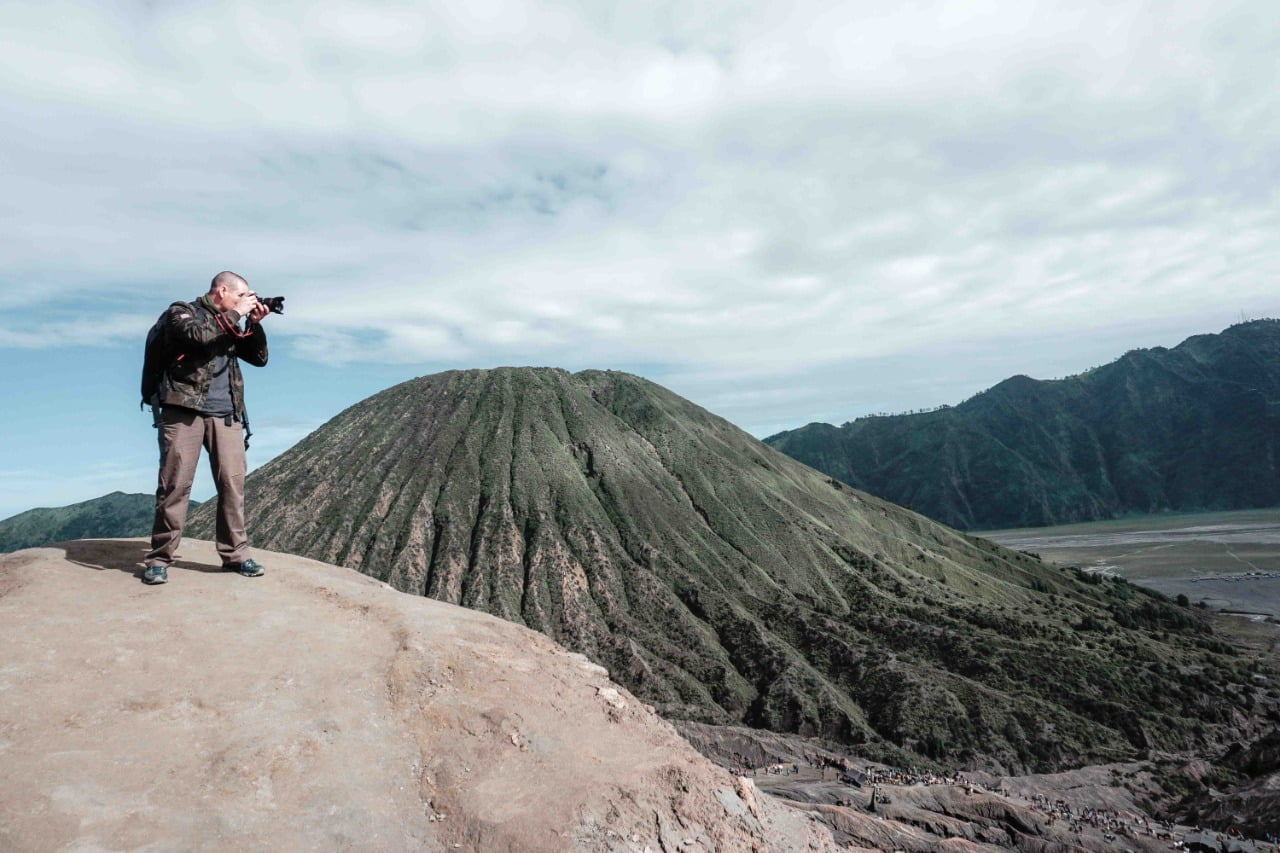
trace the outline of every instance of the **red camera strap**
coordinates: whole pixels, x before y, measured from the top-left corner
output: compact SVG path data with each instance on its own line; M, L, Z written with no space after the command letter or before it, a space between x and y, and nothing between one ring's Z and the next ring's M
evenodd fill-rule
M234 324L227 320L222 313L215 313L215 319L220 328L225 332L239 338L244 338L249 337L252 333L251 329L243 331L239 330Z

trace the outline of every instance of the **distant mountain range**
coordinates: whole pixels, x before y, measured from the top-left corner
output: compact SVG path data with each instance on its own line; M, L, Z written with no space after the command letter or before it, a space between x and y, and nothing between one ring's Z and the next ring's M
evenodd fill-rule
M990 767L1050 769L1131 757L1151 748L1178 749L1224 736L1222 724L1244 719L1254 691L1244 661L1212 635L1204 616L1118 580L1079 575L950 529L803 466L705 410L642 378L615 372L504 368L436 374L397 385L346 410L247 478L246 518L255 545L353 567L403 590L486 611L537 630L607 666L613 676L669 718L819 736L901 764L936 760ZM211 503L195 512L188 532L211 538L215 515Z
M76 539L137 537L150 535L155 509L155 494L130 494L116 491L101 497L62 507L32 509L0 521L0 553ZM193 501L191 507L199 505Z
M1169 510L1190 511L1268 507L1280 503L1280 320L1260 320L1234 325L1221 333L1193 336L1176 347L1133 350L1110 364L1067 379L1044 381L1016 375L958 405L916 414L864 417L838 427L818 422L764 439L769 445L839 480L915 510L960 530L1047 525Z

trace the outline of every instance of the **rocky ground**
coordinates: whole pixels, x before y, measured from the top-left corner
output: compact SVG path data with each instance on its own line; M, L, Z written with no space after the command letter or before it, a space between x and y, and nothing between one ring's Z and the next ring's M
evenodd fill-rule
M836 850L831 832L814 816L791 808L702 758L666 723L609 680L604 670L534 632L477 612L401 594L354 572L281 554L258 552L269 572L257 580L221 572L211 544L188 540L166 586L144 587L136 572L145 547L140 540L105 540L23 551L0 558L0 818L0 850L309 849L556 851Z
M796 765L750 773L760 790L805 804L834 829L838 841L855 849L931 851L935 850L1108 851L1160 851L1185 849L1189 844L1208 842L1212 850L1273 851L1280 847L1224 829L1237 823L1227 814L1218 815L1211 829L1163 821L1153 817L1127 783L1150 784L1154 767L1147 762L1093 767L1047 776L997 778L981 774L961 774L957 777L899 777L882 767L888 781L877 783L867 778L858 786L842 780L835 771Z
M894 850L1150 851L1196 849L1218 851L1277 851L1280 844L1266 842L1267 829L1280 813L1275 800L1280 774L1267 774L1276 764L1274 753L1280 734L1267 738L1226 760L1261 776L1226 794L1212 789L1208 762L1157 752L1144 761L1085 767L1061 773L1009 776L978 772L939 773L891 768L842 753L832 745L776 733L682 722L676 725L686 739L714 761L751 779L760 790L791 801L821 817L847 849ZM1179 804L1166 788L1172 777L1200 791ZM1194 824L1157 817L1177 810L1179 805L1199 818Z
M140 540L97 540L0 557L0 761L0 849L423 850L523 851L954 850L1167 850L1197 839L1218 850L1216 832L1198 837L1190 826L1162 826L1150 813L1173 757L1041 776L907 776L794 736L719 726L666 723L590 662L532 631L480 613L397 592L358 573L284 554L258 552L269 573L258 580L220 572L211 544L188 539L168 585L148 588L139 582ZM1205 824L1225 828L1241 801L1269 811L1274 803L1273 738L1234 755L1241 772L1263 774L1235 800L1206 796ZM1257 849L1223 836L1236 849Z

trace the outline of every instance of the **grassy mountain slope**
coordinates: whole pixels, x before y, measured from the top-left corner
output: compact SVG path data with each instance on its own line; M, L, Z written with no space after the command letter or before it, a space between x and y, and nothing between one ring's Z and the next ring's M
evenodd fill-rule
M820 735L888 757L918 755L1039 769L1123 757L1152 744L1172 748L1213 735L1215 724L1240 721L1245 677L1195 614L1116 582L1090 583L847 487L777 452L715 416L643 378L612 372L508 368L438 374L397 385L354 406L248 477L248 524L256 544L353 567L404 590L483 610L528 625L605 664L616 678L670 717ZM211 533L212 506L193 517L192 535Z
M1280 321L1264 320L1236 325L1219 334L1192 337L1173 349L1136 350L1103 367L1064 380L1040 381L1017 375L955 407L911 415L865 417L843 425L813 424L767 438L766 443L836 478L961 529L1027 526L1072 522L1164 510L1220 510L1272 506L1280 500Z
M45 545L55 542L87 538L115 538L145 536L150 535L155 508L155 494L127 494L117 491L98 498L62 507L33 509L0 521L0 553Z

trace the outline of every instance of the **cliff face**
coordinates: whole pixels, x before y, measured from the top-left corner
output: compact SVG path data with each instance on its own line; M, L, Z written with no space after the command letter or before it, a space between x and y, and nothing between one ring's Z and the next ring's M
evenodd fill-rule
M816 473L655 384L627 374L508 368L438 374L399 385L355 405L248 478L248 525L255 543L358 569L399 589L479 609L531 627L603 664L622 683L671 718L824 736L898 763L939 759L1012 768L1048 768L1130 755L1149 746L1180 747L1206 737L1240 714L1244 695L1201 685L1204 660L1231 682L1248 680L1195 614L1116 582L1090 583L979 539L971 539ZM193 518L195 532L212 532L211 506Z
M0 557L0 694L0 847L6 850L121 849L602 851L667 850L835 850L829 831L699 757L670 727L583 657L571 654L542 635L480 613L398 593L357 573L282 554L260 554L271 570L256 580L220 571L212 544L188 539L165 587L144 587L137 578L144 540L79 542Z
M1194 336L1173 349L1136 350L1101 368L1063 380L1041 381L1015 376L957 406L920 414L863 418L838 427L815 423L765 439L770 445L837 478L960 529L1036 526L1166 510L1219 510L1273 506L1280 502L1280 321L1268 320L1236 325L1217 335Z

